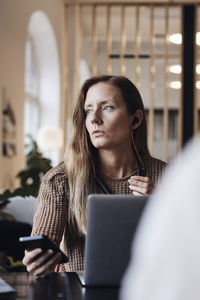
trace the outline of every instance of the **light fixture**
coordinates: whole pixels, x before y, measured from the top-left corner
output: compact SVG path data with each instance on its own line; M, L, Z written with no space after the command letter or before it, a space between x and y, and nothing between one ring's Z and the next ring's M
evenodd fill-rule
M196 84L196 88L199 89L200 89L200 81L197 81Z
M171 65L169 68L169 71L172 73L177 74L181 74L182 69L181 65L177 65L179 64L175 65Z
M182 44L182 34L180 33L176 33L169 35L169 40L171 43L179 45ZM196 35L196 43L199 47L200 45L200 32L197 32Z
M196 73L199 74L200 74L200 64L197 64L196 67Z
M200 45L200 32L197 32L196 37L196 42L199 47Z
M173 89L181 89L181 81L173 81L169 83L169 87Z
M169 35L169 41L174 44L178 44L178 45L182 43L182 34L180 33L177 33Z
M37 136L37 142L39 147L42 152L44 151L48 151L59 150L62 148L63 144L63 132L61 128L59 127L48 126L44 126L39 129Z
M182 69L181 65L176 64L178 65L173 65L169 66L169 71L172 73L177 74L181 74L182 70ZM197 64L196 67L196 73L199 74L200 74L200 64Z
M181 89L182 83L181 85L181 81L173 81L169 83L169 87L173 89ZM197 81L196 84L196 88L199 89L200 89L200 81Z

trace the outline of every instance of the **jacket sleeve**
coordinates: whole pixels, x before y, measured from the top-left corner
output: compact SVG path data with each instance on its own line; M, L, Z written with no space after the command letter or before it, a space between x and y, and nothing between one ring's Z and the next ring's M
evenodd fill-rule
M65 172L60 172L57 167L50 170L45 176L42 181L37 201L37 205L33 223L33 227L31 235L35 235L42 234L47 235L55 244L60 245L65 228L67 220L67 199L66 186L68 185L67 181L67 177Z

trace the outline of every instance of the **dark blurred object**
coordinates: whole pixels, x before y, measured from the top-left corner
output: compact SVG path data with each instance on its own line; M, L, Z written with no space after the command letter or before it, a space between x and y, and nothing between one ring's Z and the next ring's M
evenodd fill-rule
M1 200L0 203L0 209L4 208L10 201L5 199L6 200Z
M19 239L20 236L28 236L31 234L32 226L29 224L16 221L12 221L2 220L0 222L0 252L6 253L6 256L11 256L15 260L22 260L22 259L24 255L24 249L22 245L20 244Z

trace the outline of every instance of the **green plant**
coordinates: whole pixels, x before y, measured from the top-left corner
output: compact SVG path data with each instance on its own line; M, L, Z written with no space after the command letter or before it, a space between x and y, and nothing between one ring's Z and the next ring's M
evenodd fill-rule
M37 196L38 194L40 184L41 180L44 175L52 166L51 167L51 162L49 159L42 157L42 154L38 151L38 147L36 141L30 136L28 136L30 141L26 146L25 148L26 160L26 169L21 171L17 174L17 176L20 180L21 187L18 188L12 192L10 190L6 190L3 194L0 195L0 200L4 200L14 196L20 195L21 196L26 196L30 195Z

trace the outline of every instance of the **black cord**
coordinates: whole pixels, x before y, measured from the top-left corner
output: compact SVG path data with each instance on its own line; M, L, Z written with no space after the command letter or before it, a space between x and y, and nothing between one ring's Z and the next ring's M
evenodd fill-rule
M99 185L104 194L110 194L110 193L107 188L104 184L99 177L96 177L97 182Z
M96 177L97 184L98 184L104 194L111 194L108 189L99 177ZM141 168L140 167L138 162L138 166L136 174L138 176L145 176L145 170Z

